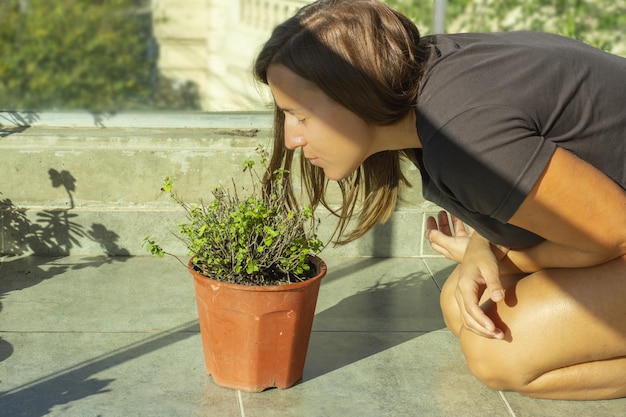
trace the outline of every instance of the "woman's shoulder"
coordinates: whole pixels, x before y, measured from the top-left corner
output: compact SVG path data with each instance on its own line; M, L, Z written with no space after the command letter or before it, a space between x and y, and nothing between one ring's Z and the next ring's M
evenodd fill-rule
M435 35L429 38L434 50L427 63L416 103L418 113L426 117L435 125L440 127L469 109L483 107L516 109L518 115L540 129L549 122L554 111L561 108L578 109L588 104L591 96L615 97L611 102L626 104L626 88L623 83L609 82L615 79L623 79L626 69L626 59L612 55L577 41L557 35L537 32L522 31L501 33L478 33Z

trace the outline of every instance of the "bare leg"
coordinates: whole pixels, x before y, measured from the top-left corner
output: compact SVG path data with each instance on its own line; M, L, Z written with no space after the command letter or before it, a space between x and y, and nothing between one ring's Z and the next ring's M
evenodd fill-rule
M489 339L477 335L464 328L453 295L458 269L452 274L442 290L441 303L446 323L453 333L459 337L469 368L482 382L496 389L516 391L529 396L558 399L601 399L626 397L626 256L602 265L581 269L560 269L546 270L524 277L502 277L507 288L505 301L497 304L487 301L482 304L485 311L505 332L505 341Z

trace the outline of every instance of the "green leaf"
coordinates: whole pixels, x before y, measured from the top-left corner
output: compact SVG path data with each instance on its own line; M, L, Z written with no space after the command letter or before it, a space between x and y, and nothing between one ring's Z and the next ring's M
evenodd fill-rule
M245 172L253 167L255 163L254 162L253 160L248 158L249 159L245 159L243 163L243 172Z
M173 185L173 183L175 180L175 178L168 176L167 176L164 181L163 188L162 186L162 191L167 192L165 193L171 194Z

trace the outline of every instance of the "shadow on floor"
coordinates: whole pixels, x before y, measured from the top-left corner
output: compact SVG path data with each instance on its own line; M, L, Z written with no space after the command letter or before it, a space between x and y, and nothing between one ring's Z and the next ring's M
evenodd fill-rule
M439 306L439 292L430 275L419 271L388 282L381 281L342 300L336 305L317 314L315 320L314 331L311 336L305 373L305 380L313 379L347 366L425 334L445 327ZM360 270L354 266L371 266L383 260L370 259L352 265L351 271ZM332 271L335 278L337 273L342 271Z
M100 256L83 258L81 263L74 263L62 264L63 257L44 257L32 256L20 257L16 256L0 258L0 314L2 314L3 305L2 300L6 295L16 291L20 291L37 285L44 281L64 273L69 270L78 270L86 268L97 268L103 265L115 262L122 262L126 261L127 257L118 257ZM0 362L9 358L14 352L13 346L8 342L0 337Z
M54 407L66 404L91 396L109 392L107 387L114 379L101 379L91 378L96 374L193 336L200 332L196 321L192 321L165 332L158 334L143 341L121 348L110 353L78 364L73 367L31 382L7 392L0 392L0 403L3 415L8 415L16 417L35 417L46 416Z
M30 287L71 269L96 268L106 263L126 260L129 252L117 244L118 235L103 225L94 223L88 230L76 221L78 214L71 211L75 208L74 195L77 181L71 173L65 170L59 171L52 168L47 172L52 188L63 188L67 195L69 208L45 210L36 213L36 221L27 215L27 210L17 206L8 198L0 198L0 314L2 310L2 300L5 294ZM55 262L63 256L70 255L73 248L80 245L80 239L86 239L98 243L107 256L86 258L80 264L64 265ZM13 355L13 348L10 343L0 338L0 362ZM11 115L21 128L26 129L34 116L24 115ZM42 255L47 257L23 257L24 254ZM0 120L0 128L3 126Z

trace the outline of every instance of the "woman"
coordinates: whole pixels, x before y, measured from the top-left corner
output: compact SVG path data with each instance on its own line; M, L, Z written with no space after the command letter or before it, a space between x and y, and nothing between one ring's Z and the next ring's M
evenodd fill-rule
M484 383L496 389L516 391L530 396L558 399L606 399L626 396L626 77L626 60L560 36L527 32L443 35L420 38L418 30L410 20L376 0L320 0L301 9L295 16L277 27L254 64L256 78L270 87L276 103L274 149L270 168L291 169L294 150L300 148L302 177L312 203L324 205L327 180L339 181L344 201L339 210L338 240L345 243L361 236L393 212L400 184L407 183L398 163L407 157L421 169L424 196L452 213L451 226L445 212L428 220L427 236L434 249L460 263L442 288L441 305L447 326L459 338L470 370ZM357 217L357 225L349 234L346 227L351 217Z

